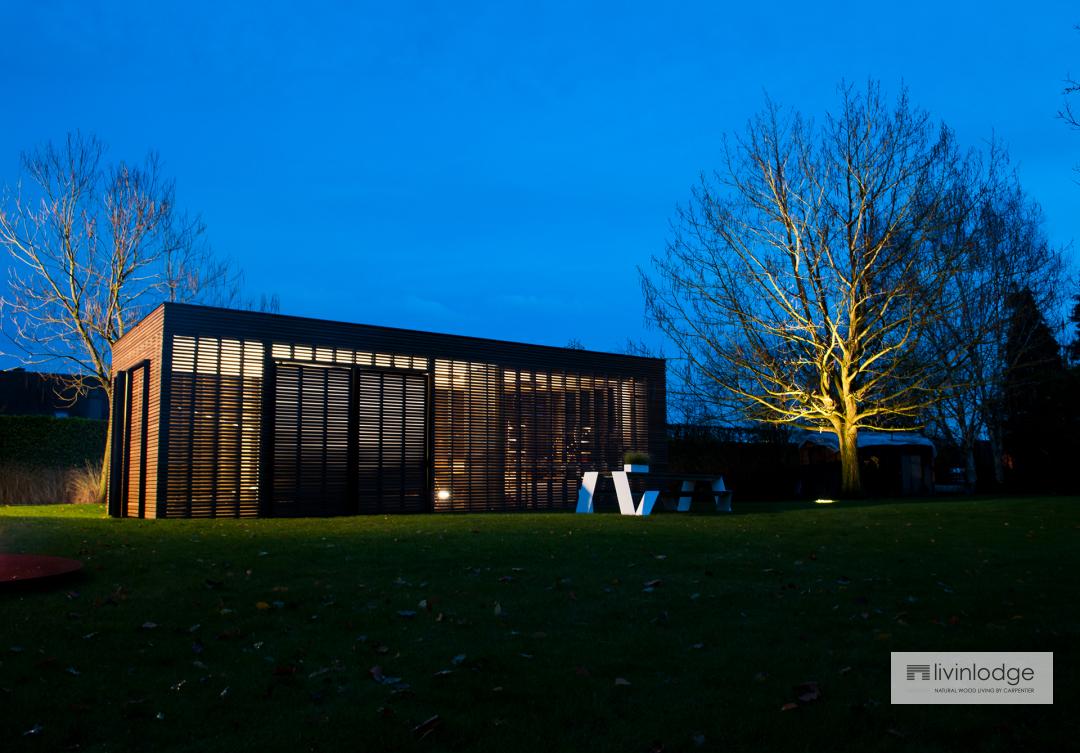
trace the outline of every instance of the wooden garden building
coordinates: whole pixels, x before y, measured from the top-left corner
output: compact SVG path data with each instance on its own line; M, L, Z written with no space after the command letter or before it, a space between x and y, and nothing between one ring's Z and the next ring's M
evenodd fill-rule
M627 451L648 451L656 468L665 465L665 369L663 360L166 302L133 327L113 348L112 458L109 470L109 514L146 518L300 516L384 513L573 509L582 471L616 469Z

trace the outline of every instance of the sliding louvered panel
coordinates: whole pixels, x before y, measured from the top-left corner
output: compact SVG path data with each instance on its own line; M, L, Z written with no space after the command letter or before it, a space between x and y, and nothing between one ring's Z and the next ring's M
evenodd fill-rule
M308 516L345 514L350 512L348 463L351 369L322 367L288 363L276 365L274 424L272 513L279 516Z
M361 513L423 512L429 509L427 446L427 384L425 375L400 372L358 370L356 378L357 392L357 478L358 506Z
M165 515L173 517L252 517L258 515L259 437L261 429L261 397L263 346L257 342L212 338L174 337L168 420L168 438Z

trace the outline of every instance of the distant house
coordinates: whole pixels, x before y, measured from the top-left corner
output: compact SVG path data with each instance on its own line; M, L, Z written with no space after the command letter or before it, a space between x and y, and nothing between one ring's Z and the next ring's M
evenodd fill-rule
M934 461L936 450L931 440L915 432L898 432L865 430L859 430L857 443L862 483L865 493L877 495L908 495L929 494L934 492ZM799 449L800 462L803 469L803 495L820 496L833 494L839 489L840 477L839 445L836 435L831 432L798 431L793 434L791 440Z
M76 417L94 419L108 419L108 401L104 391L100 388L91 389L88 393L69 400L60 396L62 375L29 371L19 368L0 372L0 415L46 415L58 417Z

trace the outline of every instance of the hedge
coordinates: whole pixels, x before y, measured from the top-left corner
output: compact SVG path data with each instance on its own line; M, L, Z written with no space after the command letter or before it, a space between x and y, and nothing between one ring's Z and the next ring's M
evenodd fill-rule
M0 462L42 467L84 467L87 462L100 464L104 454L107 426L107 422L103 420L76 418L60 418L44 415L14 416L0 415Z

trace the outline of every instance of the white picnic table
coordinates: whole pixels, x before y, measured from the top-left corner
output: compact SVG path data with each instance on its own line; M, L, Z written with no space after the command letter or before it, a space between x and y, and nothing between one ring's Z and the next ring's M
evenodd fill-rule
M655 479L675 479L680 481L680 495L676 508L676 512L689 512L695 485L698 481L708 481L711 485L717 512L731 512L732 492L725 487L723 476L708 474L691 474L665 473L653 475ZM624 515L646 516L650 515L659 496L659 489L646 489L639 500L634 500L628 477L633 473L648 474L647 469L639 469L634 466L624 466L624 470L610 472L615 487L620 513ZM588 471L583 473L578 498L576 513L589 514L594 512L594 498L601 471Z

